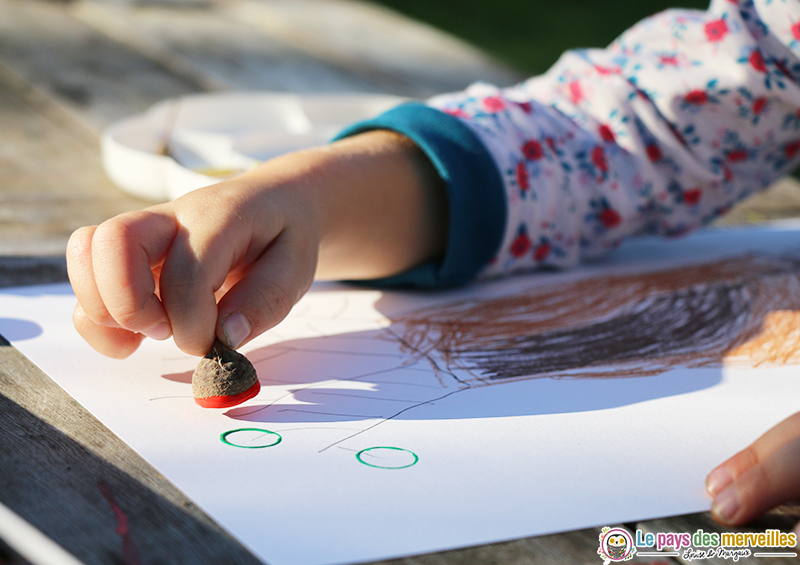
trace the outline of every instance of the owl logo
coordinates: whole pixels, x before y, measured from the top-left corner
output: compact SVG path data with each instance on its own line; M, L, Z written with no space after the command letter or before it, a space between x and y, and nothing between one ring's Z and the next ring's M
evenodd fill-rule
M610 535L605 538L605 542L607 546L607 554L613 559L621 559L625 553L628 545L626 538L620 534L615 535Z
M599 537L600 541L600 545L598 549L598 553L604 561L604 565L608 565L611 561L616 562L625 561L631 559L636 551L632 537L629 532L621 528L614 528L604 527Z

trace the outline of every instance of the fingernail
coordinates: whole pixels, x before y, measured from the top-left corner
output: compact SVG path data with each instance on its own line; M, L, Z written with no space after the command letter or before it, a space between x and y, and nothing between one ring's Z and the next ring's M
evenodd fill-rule
M153 339L161 341L161 340L165 340L171 336L172 334L170 325L166 322L162 322L143 333L147 336Z
M711 512L723 521L728 522L733 518L740 508L740 503L738 495L733 487L731 487L724 490L715 497L712 503Z
M223 321L222 327L226 340L227 344L231 349L235 349L244 342L251 332L251 326L247 318L239 312L234 312L226 317Z
M713 497L720 493L732 482L733 478L727 466L723 465L713 470L706 478L706 489Z

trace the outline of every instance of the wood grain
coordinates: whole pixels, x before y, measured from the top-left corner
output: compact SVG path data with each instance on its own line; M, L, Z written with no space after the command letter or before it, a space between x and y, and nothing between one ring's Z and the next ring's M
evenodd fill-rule
M63 255L69 235L79 226L96 224L116 214L145 206L149 202L126 195L110 183L102 169L96 136L71 110L55 102L25 81L0 61L0 145L0 256L43 255Z
M1 0L0 5L0 61L53 98L61 101L78 115L97 132L113 121L141 112L162 99L198 91L199 87L183 77L175 76L154 61L125 47L90 28L67 13L63 4L36 0Z
M126 563L260 563L256 559L156 471L4 340L0 340L0 453L3 463L0 467L0 494L4 504L87 564ZM121 533L126 523L130 534Z
M424 24L409 19L385 8L365 2L349 0L273 0L269 2L254 0L212 0L220 12L243 24L254 26L263 32L332 65L348 69L379 83L392 93L413 96L426 96L464 88L475 81L487 81L501 86L513 84L523 78L504 64L462 41Z
M176 76L183 76L210 90L227 89L308 92L355 91L383 91L380 84L366 80L350 70L339 68L319 60L248 25L241 25L219 13L211 3L175 9L174 5L150 3L144 6L83 1L73 4L69 12L97 32L103 34L137 52L144 53Z

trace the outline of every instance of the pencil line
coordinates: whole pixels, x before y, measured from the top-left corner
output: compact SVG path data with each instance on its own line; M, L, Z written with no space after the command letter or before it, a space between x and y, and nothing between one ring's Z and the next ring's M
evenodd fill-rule
M471 387L466 387L448 393L439 397L430 400L424 401L399 411L393 415L382 420L356 433L335 442L320 450L320 454L328 449L355 437L372 429L379 425L395 418L410 410L426 404L431 404L437 401L442 400L452 395L469 389Z
M349 414L324 412L307 410L287 408L279 410L279 412L297 412L315 414L337 416L359 418L371 419L375 419L382 418L382 416L368 415Z

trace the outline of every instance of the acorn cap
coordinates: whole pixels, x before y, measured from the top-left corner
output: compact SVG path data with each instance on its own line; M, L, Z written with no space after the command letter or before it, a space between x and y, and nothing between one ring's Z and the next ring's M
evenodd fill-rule
M192 390L196 403L206 408L223 408L237 405L257 395L260 390L260 386L254 366L245 356L225 346L220 340L216 339L210 351L198 364L193 374L192 381Z

